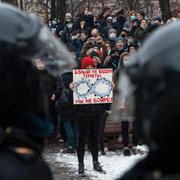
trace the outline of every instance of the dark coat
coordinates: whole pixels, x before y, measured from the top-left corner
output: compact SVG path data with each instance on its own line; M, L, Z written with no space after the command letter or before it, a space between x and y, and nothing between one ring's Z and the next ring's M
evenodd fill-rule
M96 118L101 117L104 113L105 109L107 105L108 104L84 104L80 105L76 105L76 110L78 118L78 119L87 118ZM103 67L98 67L101 68Z
M77 105L73 105L73 91L69 88L69 84L73 81L73 76L72 71L70 71L63 73L61 76L63 80L65 87L69 89L70 90L69 101L70 99L70 104L67 108L63 109L60 110L60 114L62 119L65 120L75 120L84 117L84 118L89 117L91 118L95 117L99 117L103 114L104 110L104 104L99 104ZM62 90L62 81L60 77L59 77L57 81L57 100Z
M48 94L49 99L55 92L56 88L56 79L52 76L45 70L37 70L39 74L39 84L40 90L42 94Z
M81 50L84 44L84 42L80 39L76 39L72 40L72 42L71 47L74 52L75 52L77 61L79 61L81 53Z
M47 114L45 115L49 118L47 119L53 120L54 103L55 102L50 99L51 98L54 93L55 95L56 87L56 80L53 76L49 74L47 70L37 70L37 71L39 75L39 93L38 97L39 99L38 104L36 104L38 108L39 113L41 114L41 112L46 112Z
M42 180L53 180L53 178L49 168L42 156L42 154L44 147L44 140L41 138L34 136L32 136L23 127L19 128L13 128L13 126L12 125L10 135L5 135L5 130L2 130L2 126L1 129L1 134L3 138L1 139L0 154L0 179L3 180ZM32 150L32 153L21 153L17 152L17 147L23 147ZM27 121L27 119L22 119L22 121ZM36 120L35 118L34 121Z
M34 155L21 155L14 152L12 152L9 150L2 150L1 148L0 153L0 173L1 171L0 178L2 180L31 180L33 179L53 180L50 170L47 165L42 158L42 157L36 154Z
M65 72L58 77L57 80L57 81L56 98L57 102L62 92L63 86L62 82L63 84L64 82L64 86L69 90L69 104L66 108L60 109L59 108L60 115L63 121L64 120L76 120L76 107L77 106L73 105L73 91L69 88L69 84L73 81L73 76L72 71L69 71ZM57 103L58 105L58 102Z
M76 105L77 107L77 114L79 118L80 119L84 118L88 117L86 118L101 117L104 113L104 108L105 108L104 104L84 104L86 105L82 104L84 105Z
M142 45L142 43L146 37L147 37L149 33L149 29L148 28L146 29L141 28L143 27L138 27L135 32L134 35L137 41L139 41Z
M178 164L179 160L178 149L177 152L173 152L168 154L167 152L159 152L154 153L150 152L150 154L145 158L139 162L122 176L121 178L117 179L118 180L158 180L156 179L163 180L179 180L180 178L180 169ZM159 177L155 176L157 175L161 176Z
M123 16L121 15L117 17L117 22L115 24L115 28L118 32L119 35L122 30L124 26L125 21L126 23L126 18Z

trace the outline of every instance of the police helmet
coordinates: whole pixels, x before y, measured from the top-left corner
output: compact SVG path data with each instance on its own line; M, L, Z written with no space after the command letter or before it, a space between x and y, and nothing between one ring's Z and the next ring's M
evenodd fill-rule
M143 138L152 150L162 149L168 151L176 148L179 146L180 126L180 67L179 59L180 55L180 21L169 25L166 25L153 33L147 40L137 54L128 60L132 62L128 66L125 73L120 73L118 88L119 88L119 97L126 99L134 99L129 106L133 106L136 108L128 107L132 110L131 115L134 113L136 120L140 122ZM123 87L126 83L127 87ZM122 84L122 79L125 83Z
M54 77L64 70L68 69L74 65L74 60L63 44L56 39L50 32L46 26L41 23L35 15L29 15L15 7L4 3L0 3L0 76L0 117L1 115L0 126L4 129L10 127L14 127L25 131L30 135L37 137L46 137L53 130L49 120L47 119L48 109L47 101L48 95L46 94L41 95L40 83L41 80L34 64L35 59L40 59L44 63L46 71Z

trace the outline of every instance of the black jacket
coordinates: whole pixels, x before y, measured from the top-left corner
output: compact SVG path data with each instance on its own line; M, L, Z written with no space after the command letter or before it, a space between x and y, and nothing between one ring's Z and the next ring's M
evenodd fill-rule
M42 154L44 146L44 140L40 138L30 136L27 132L21 129L17 128L11 128L11 131L8 133L1 128L0 129L1 136L0 149L0 180L53 180L53 178L49 168L42 156ZM22 154L24 153L19 153L16 149L17 147L21 147L28 148L33 151L31 152L33 153Z
M69 94L69 99L70 103L68 107L64 109L60 109L60 114L62 119L65 120L74 120L78 119L82 117L92 117L101 116L104 110L104 104L99 104L77 105L73 105L73 91L69 88L69 84L73 81L73 76L72 71L68 71L64 73L57 79L57 94L56 92L57 99L57 101L60 94L61 93L63 88L62 83L62 79L66 88L68 88L70 93Z
M76 105L77 107L77 114L79 118L83 118L82 117L86 118L86 117L90 118L97 117L101 117L101 115L103 115L105 107L105 105L103 104L84 104L82 105Z
M179 158L180 158L178 150L176 151L178 152L158 152L154 153L150 152L150 154L139 162L131 169L128 171L120 178L118 180L163 180L179 180L180 178L180 173ZM158 175L159 177L156 176Z
M49 169L47 165L44 161L42 157L35 154L33 155L20 155L12 151L4 149L0 149L0 179L3 180L41 180L39 179L48 180L53 180L52 176Z
M63 108L60 109L59 107L58 111L60 112L60 117L61 115L62 120L76 120L76 107L77 106L73 105L73 91L69 88L69 84L73 81L73 76L72 71L67 71L63 73L57 78L57 82L56 97L57 102L62 92L63 86L62 82L63 84L64 82L65 89L66 87L69 91L69 105L67 107ZM58 105L58 102L57 103Z

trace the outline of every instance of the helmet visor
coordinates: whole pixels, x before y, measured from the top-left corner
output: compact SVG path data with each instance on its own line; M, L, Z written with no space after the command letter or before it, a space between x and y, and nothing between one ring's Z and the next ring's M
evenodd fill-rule
M49 31L47 27L43 26L45 27L42 27L39 33L37 41L40 48L40 50L35 55L33 58L33 60L34 60L38 59L42 61L44 65L44 67L48 72L54 76L56 76L60 73L61 73L65 70L73 68L76 64L75 60L74 60L73 56L64 44L59 40Z
M135 101L134 92L136 88L135 87L131 82L130 79L127 74L123 71L120 74L114 94L114 99L112 105L112 112L110 116L110 120L111 118L114 122L127 121L133 121L134 119Z

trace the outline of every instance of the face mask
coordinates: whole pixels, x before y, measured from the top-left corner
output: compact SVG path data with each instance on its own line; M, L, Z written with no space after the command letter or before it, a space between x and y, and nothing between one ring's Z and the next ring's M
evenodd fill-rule
M126 37L126 34L122 33L124 34L121 34L121 37L124 38Z
M67 20L69 23L71 21L71 17L68 17Z
M121 53L123 52L121 52L123 49L123 47L119 48L118 47L118 52Z
M54 26L56 23L56 21L53 20L52 23Z
M74 35L70 38L73 40L77 39L78 38Z
M110 33L109 35L109 39L114 40L116 37L116 33Z
M112 22L114 23L117 22L117 18L113 18Z
M112 22L112 20L107 20L107 22L111 24Z
M56 28L52 28L50 29L52 33L55 33L56 32Z
M131 17L130 15L130 20L132 21L136 20L136 16L132 15Z
M68 23L67 26L70 30L71 29L73 25L72 23Z
M127 42L128 45L134 44L134 39L128 39Z

